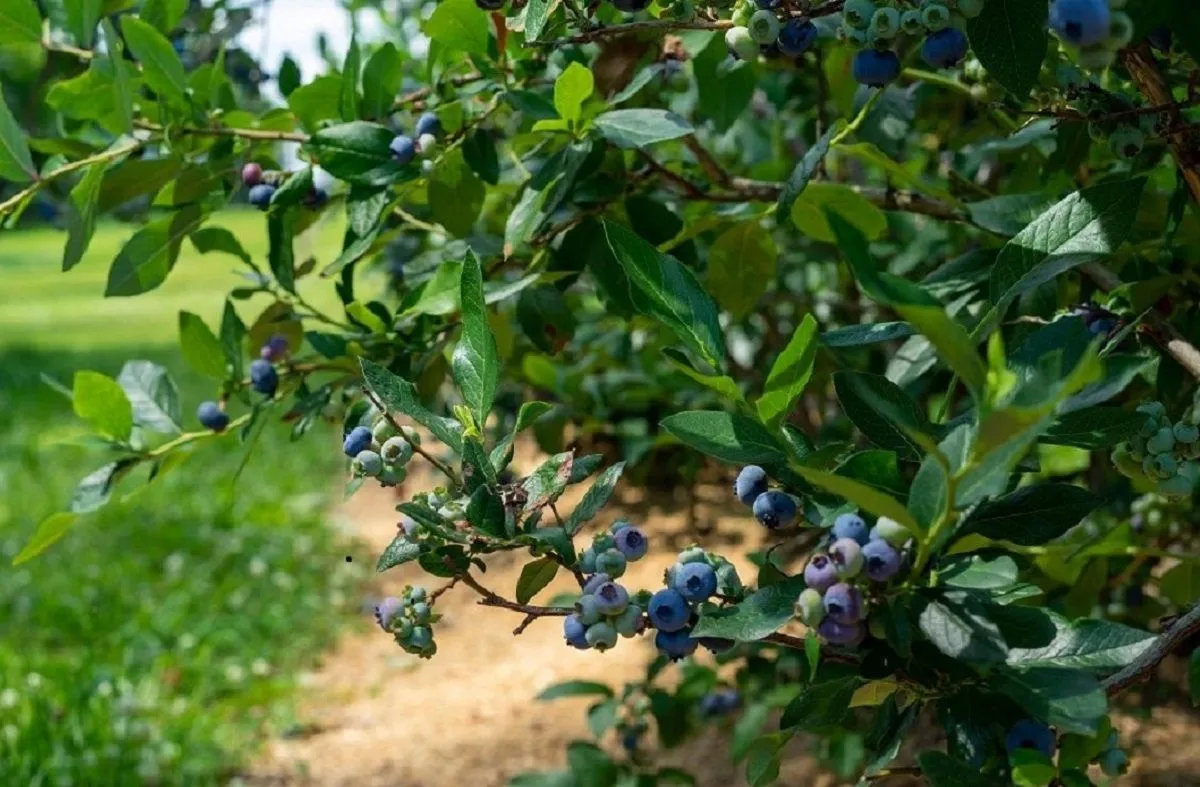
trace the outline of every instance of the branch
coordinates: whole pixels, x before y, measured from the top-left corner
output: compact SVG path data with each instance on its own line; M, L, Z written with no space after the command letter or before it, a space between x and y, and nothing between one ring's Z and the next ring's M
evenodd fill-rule
M306 142L309 138L307 134L275 130L251 129L228 127L207 127L177 126L165 127L159 124L139 120L134 122L136 127L154 132L171 133L181 135L189 135L235 137L259 141L277 141Z
M135 139L122 145L117 146L93 155L64 165L44 174L27 187L0 204L0 218L14 211L25 200L31 197L45 185L63 176L93 164L111 161L134 152L142 146L143 142Z
M1129 665L1105 680L1103 684L1107 694L1113 696L1132 686L1148 679L1155 669L1162 661L1194 636L1200 633L1200 604L1196 604L1189 612L1178 618L1159 635L1153 645Z
M586 43L609 37L614 37L639 32L650 31L660 35L679 30L705 30L716 31L729 29L734 26L732 20L717 20L713 21L703 20L684 21L676 20L643 20L634 22L598 27L572 36L544 41L527 42L527 46L554 48L569 44Z
M557 607L550 607L522 604L506 599L491 591L480 584L468 573L464 573L460 575L462 582L477 592L481 597L479 605L497 607L524 613L525 617L519 625L513 630L513 635L519 635L535 620L541 617L553 616L558 617L566 616L574 612L573 608Z
M1127 48L1121 51L1121 61L1150 104L1165 107L1173 129L1168 135L1168 142L1190 191L1194 202L1200 203L1200 146L1195 144L1193 131L1182 114L1147 44L1143 43L1135 47Z
M800 651L805 651L805 639L781 633L773 633L760 641ZM858 664L859 660L855 657L843 652L831 650L822 649L822 658L830 662L848 664Z

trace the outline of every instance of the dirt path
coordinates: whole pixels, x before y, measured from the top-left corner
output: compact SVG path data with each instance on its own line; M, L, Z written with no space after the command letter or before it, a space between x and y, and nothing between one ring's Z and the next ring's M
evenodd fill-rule
M374 628L347 636L306 684L299 714L309 735L272 741L247 778L254 787L273 785L329 787L503 787L512 776L526 771L564 767L564 746L574 739L591 739L585 724L586 698L537 703L533 699L545 686L568 679L591 679L618 686L641 675L653 652L647 640L624 640L610 653L581 652L563 646L558 620L537 620L519 637L511 633L521 616L504 610L478 608L470 589L456 588L438 600L437 609L444 617L434 629L439 653L429 662L407 655ZM1149 744L1135 759L1139 776L1122 779L1121 785L1200 785L1200 751L1195 745L1196 719L1164 708L1153 723L1122 719L1122 729ZM743 785L742 767L730 764L726 737L714 728L679 750L664 752L660 764L679 764L697 776L700 787ZM396 532L395 496L388 491L363 489L339 511L367 546L355 558L372 561ZM685 516L651 511L634 517L648 530L657 548L631 568L625 579L631 587L656 587L675 552L665 547L671 533L684 538ZM780 784L830 787L840 782L820 772L805 751L806 741L794 741ZM511 598L522 563L514 556L492 561L482 583ZM758 536L757 525L735 508L712 511L718 535L725 537ZM395 593L411 582L435 586L414 565L383 574L380 594ZM537 599L544 600L573 585L564 571ZM598 526L605 526L622 512L614 506L602 513ZM432 480L415 473L407 494ZM526 455L520 465L528 467L534 458Z

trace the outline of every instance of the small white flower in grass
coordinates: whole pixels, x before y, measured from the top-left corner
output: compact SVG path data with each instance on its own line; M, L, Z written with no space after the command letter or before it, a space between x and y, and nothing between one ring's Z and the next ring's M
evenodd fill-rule
M101 682L97 687L97 694L102 697L110 697L113 693L113 685L107 680Z
M259 658L253 661L251 667L251 671L255 676L262 677L268 675L270 672L270 665L266 660Z
M173 553L165 560L165 570L168 575L175 576L182 572L185 565L185 558L181 555L177 553Z
M43 677L39 674L35 672L31 672L26 677L26 684L30 689L35 690L39 689L43 684Z
M268 568L266 561L259 557L254 557L249 564L249 573L255 577L259 577L263 575L267 572Z
M4 727L3 731L5 739L10 743L15 743L19 737L20 731L14 724L9 724Z
M242 666L235 664L231 664L226 667L224 671L226 679L232 683L240 683L244 680L246 675L245 670Z
M178 645L181 650L191 650L197 643L197 637L190 632L186 632L179 637Z
M14 689L8 688L1 692L0 693L0 708L12 708L16 706L20 698L19 693Z

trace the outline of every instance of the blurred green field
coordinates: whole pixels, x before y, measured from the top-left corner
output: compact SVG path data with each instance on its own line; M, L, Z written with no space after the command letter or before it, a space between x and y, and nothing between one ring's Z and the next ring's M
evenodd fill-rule
M199 256L188 246L163 290L130 299L102 299L107 263L130 228L107 224L99 229L87 261L66 275L58 271L64 235L47 230L6 233L0 241L0 269L5 281L0 321L0 554L0 785L219 785L235 772L269 731L285 731L295 722L290 709L298 673L316 660L362 603L363 567L343 561L350 544L330 526L327 516L341 469L333 426L319 426L302 441L292 442L281 424L273 421L253 447L232 434L205 443L180 466L134 497L83 517L64 539L32 561L12 568L10 562L45 516L66 506L77 480L104 462L97 450L76 444L83 432L67 398L43 382L43 374L68 383L79 368L115 375L128 358L148 359L166 365L178 381L185 420L214 386L184 368L175 349L177 312L182 307L213 318L240 264L232 256ZM261 215L228 214L220 222L237 233L252 255L266 249ZM321 240L338 238L339 227L322 228Z

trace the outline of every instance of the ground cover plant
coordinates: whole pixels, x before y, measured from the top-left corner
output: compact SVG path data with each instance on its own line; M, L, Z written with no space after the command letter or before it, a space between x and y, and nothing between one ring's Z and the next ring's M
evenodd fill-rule
M257 64L231 42L239 17L233 4L8 1L12 24L0 36L15 85L0 117L0 175L12 183L0 205L0 219L15 224L40 200L62 206L66 279L89 245L98 215L116 211L139 224L111 263L104 295L148 297L172 276L183 247L239 259L245 274L215 320L179 313L180 353L214 392L184 403L193 418L165 417L165 375L76 373L72 404L106 454L13 559L47 559L118 499L186 472L177 461L202 445L230 449L278 419L300 440L329 420L341 424L348 495L366 484L403 485L412 462L429 463L445 482L399 503L400 527L378 570L416 561L431 579L379 604L376 623L408 653L436 657L439 597L454 587L478 593L483 614L516 614L515 634L552 617L568 647L601 652L648 638L658 653L643 682L622 688L569 682L545 695L596 695L589 719L597 737L616 730L623 754L580 740L567 750L568 771L518 776L517 785L689 784L691 774L657 765L638 743L651 730L670 747L707 719L739 714L733 749L754 785L775 781L782 746L801 732L860 742L838 769L867 783L914 775L933 785L1087 785L1120 778L1130 763L1109 711L1169 657L1190 658L1192 697L1200 680L1193 501L1200 460L1200 328L1194 313L1200 167L1194 113L1200 27L1186 3L1089 0L618 2L452 0L379 9L388 37L354 42L328 72L304 81L294 63ZM706 474L720 478L767 532L748 577L717 549L687 546L655 588L621 583L656 534L602 513L622 481L664 496ZM222 207L242 199L263 213L269 248L254 255L221 223ZM484 559L502 551L528 557L515 589L490 587ZM528 429L551 457L526 476L512 471L514 445ZM344 217L341 249L321 254L307 240L327 215ZM559 571L575 577L578 595L537 599ZM938 744L901 754L909 733L933 723ZM322 281L337 298L318 302L300 287ZM272 78L286 105L269 106L259 88ZM249 320L234 305L250 297L267 304ZM562 493L582 483L588 490L568 511Z

